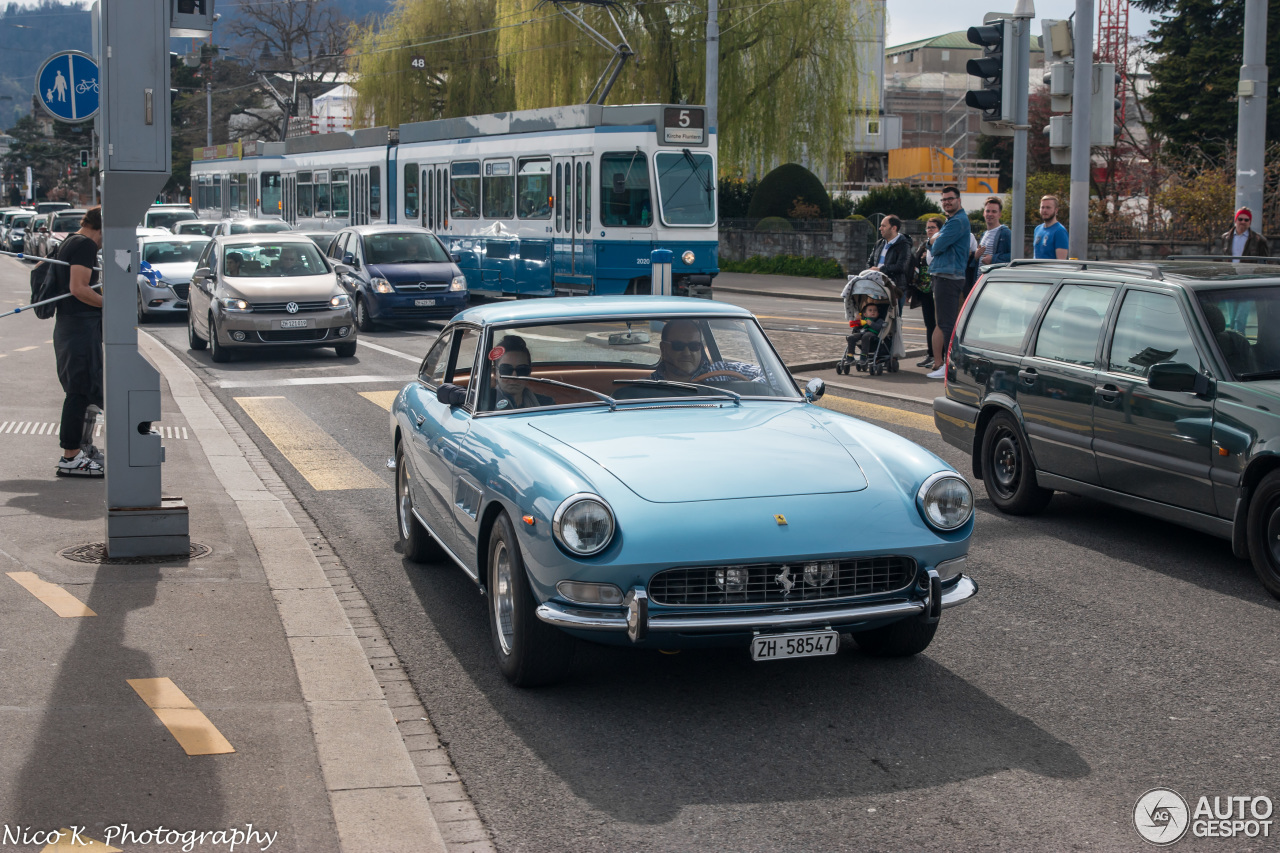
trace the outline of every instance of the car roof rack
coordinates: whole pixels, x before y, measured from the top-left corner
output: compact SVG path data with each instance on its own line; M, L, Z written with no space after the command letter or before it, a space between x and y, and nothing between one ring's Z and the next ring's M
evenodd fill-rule
M1092 268L1106 270L1138 271L1144 273L1150 279L1163 281L1164 277L1159 268L1150 262L1135 262L1131 263L1111 261L1064 259L1017 259L1009 262L1007 266L1068 266L1081 271L1087 271Z
M1257 257L1253 256L1241 257L1218 255L1181 255L1168 257L1164 260L1181 260L1227 262L1234 262L1268 264L1280 264L1280 257Z

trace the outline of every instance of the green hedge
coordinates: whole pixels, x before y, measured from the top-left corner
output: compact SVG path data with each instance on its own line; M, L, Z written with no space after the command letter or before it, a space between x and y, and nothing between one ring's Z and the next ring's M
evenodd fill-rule
M758 273L823 278L841 278L845 276L845 272L839 263L833 259L804 257L785 255L768 258L756 255L745 261L719 260L720 270L724 272Z
M762 179L752 196L749 208L749 218L758 219L769 217L789 217L797 198L818 207L820 219L830 219L832 208L830 197L820 180L811 172L799 164L789 163L777 167Z
M754 230L758 232L788 232L795 231L789 220L781 217L773 216L761 220L757 223Z
M853 212L861 215L868 216L878 213L885 214L895 214L901 219L914 219L929 213L942 214L941 208L929 199L922 188L896 184L872 189L854 205Z

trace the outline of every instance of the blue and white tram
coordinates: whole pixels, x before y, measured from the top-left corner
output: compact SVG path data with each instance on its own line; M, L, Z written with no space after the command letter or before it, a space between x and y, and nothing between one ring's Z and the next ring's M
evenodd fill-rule
M251 141L196 149L191 168L191 204L200 216L207 219L238 218L280 218L280 176L284 161L284 148L282 144Z
M198 160L192 165L193 184L240 188L240 175L256 175L248 189L255 203L244 205L245 192L209 194L209 209L221 208L221 215L282 218L300 228L340 228L350 224L413 222L437 233L455 255L472 291L496 295L533 296L646 293L650 285L649 257L654 248L674 251L673 282L676 293L707 296L718 269L715 129L706 127L705 107L681 105L599 106L583 105L408 124L389 134L384 128L312 136L262 144L257 154L238 160ZM205 206L198 195L193 201L203 214Z

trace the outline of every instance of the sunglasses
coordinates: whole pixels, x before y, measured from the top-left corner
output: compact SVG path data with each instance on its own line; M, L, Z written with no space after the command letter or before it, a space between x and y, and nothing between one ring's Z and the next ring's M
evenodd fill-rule
M1239 217L1236 222L1247 224L1251 223L1251 219L1247 217Z
M684 341L670 340L665 342L676 352L688 351L693 352L702 348L702 341Z
M499 376L506 377L514 376L527 377L531 375L531 366L527 364L518 365L502 364L497 367Z

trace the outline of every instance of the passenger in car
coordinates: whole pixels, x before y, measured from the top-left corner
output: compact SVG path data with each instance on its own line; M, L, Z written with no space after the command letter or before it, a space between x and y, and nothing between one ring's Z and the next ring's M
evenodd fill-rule
M531 354L524 339L515 335L506 335L489 354L494 366L493 378L494 402L492 409L498 411L552 405L553 398L533 392L528 383L520 380L531 375Z
M240 253L236 252L228 252L225 259L226 276L238 276L242 274L241 269L242 257Z
M1257 369L1250 342L1245 335L1233 329L1227 328L1225 317L1220 307L1211 303L1204 303L1202 306L1207 323L1223 355L1233 373L1238 374L1251 372Z
M723 360L712 362L708 359L701 331L695 321L687 319L675 319L664 324L661 339L661 360L649 378L656 380L724 382L737 380L763 381L765 377L760 367L751 363Z

